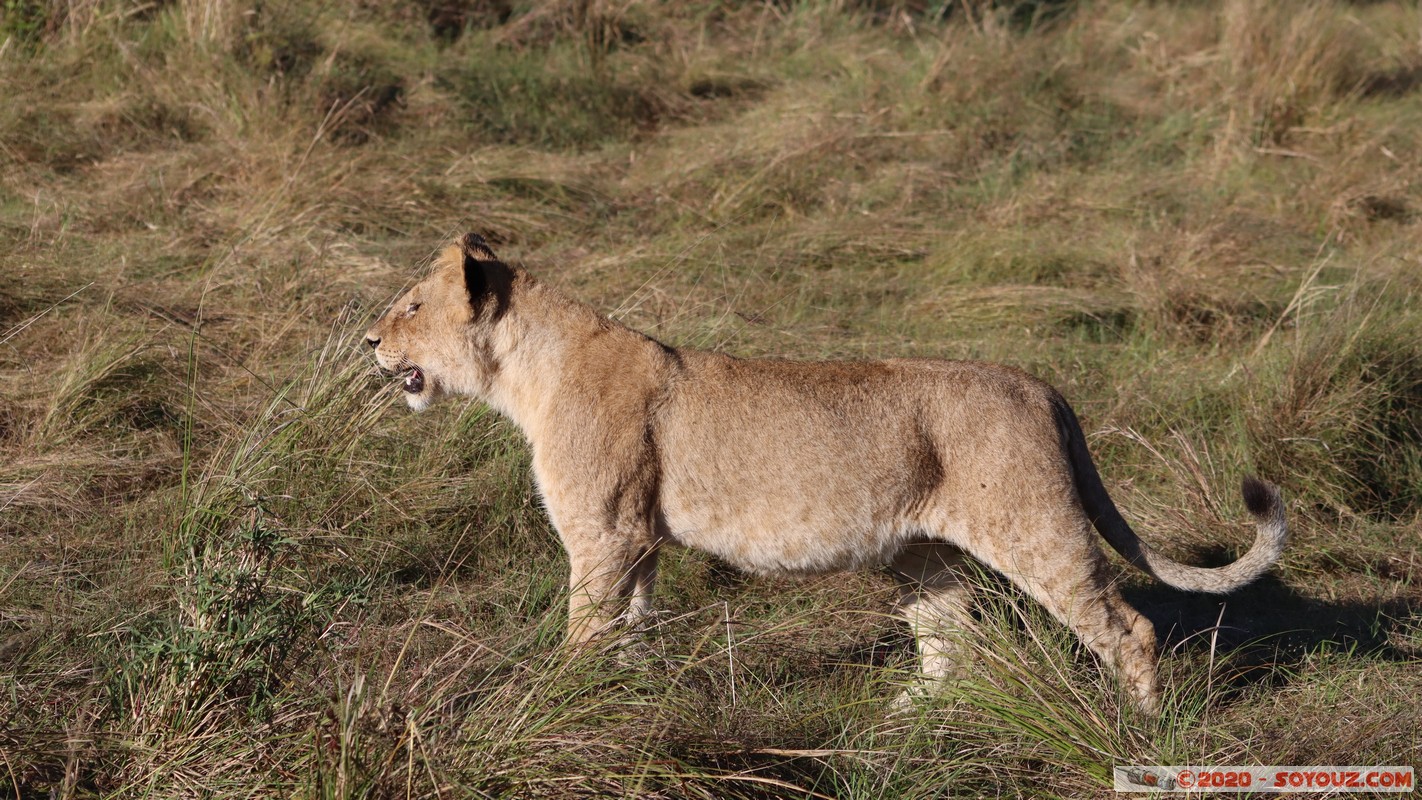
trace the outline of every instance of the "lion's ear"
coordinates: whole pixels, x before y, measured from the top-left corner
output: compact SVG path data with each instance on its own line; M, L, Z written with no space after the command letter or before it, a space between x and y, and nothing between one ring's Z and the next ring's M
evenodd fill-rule
M466 260L472 259L478 261L495 261L499 260L489 246L487 240L479 234L470 232L461 237L459 244Z
M487 264L498 263L498 259L488 246L486 240L477 233L470 232L461 237L458 243L462 256L462 264L464 280L471 304L477 307L489 289L489 282Z
M512 271L498 259L481 235L469 233L460 239L460 246L463 256L463 276L470 303L476 317L481 316L487 307L492 305L491 319L497 321L507 309L511 292L513 276Z

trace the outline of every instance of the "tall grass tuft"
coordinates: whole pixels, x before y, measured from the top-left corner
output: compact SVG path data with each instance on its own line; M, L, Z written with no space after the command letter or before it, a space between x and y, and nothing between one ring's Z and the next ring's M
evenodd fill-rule
M131 765L130 779L157 786L186 775L184 761L213 732L248 719L270 719L280 711L272 702L307 660L320 649L329 626L343 610L363 602L364 590L359 576L322 571L318 554L272 507L292 503L287 488L308 480L314 487L344 484L353 468L351 452L380 417L383 396L366 392L369 365L346 347L344 335L331 337L304 373L280 387L241 437L231 439L199 469L196 464L175 501L177 525L165 537L168 572L176 610L138 626L114 675L113 697L146 756Z
M1422 350L1419 346L1416 320L1398 317L1389 307L1392 301L1358 281L1333 288L1344 296L1302 316L1293 335L1270 353L1271 378L1257 382L1247 401L1247 430L1259 468L1295 484L1297 493L1338 513L1388 517L1407 514L1422 498L1422 474L1414 454L1422 439Z
M1306 0L1297 3L1248 0L1227 0L1222 11L1221 49L1227 66L1228 121L1223 138L1228 146L1277 147L1286 143L1295 129L1307 123L1322 123L1320 116L1336 99L1354 89L1363 76L1363 41L1335 0Z

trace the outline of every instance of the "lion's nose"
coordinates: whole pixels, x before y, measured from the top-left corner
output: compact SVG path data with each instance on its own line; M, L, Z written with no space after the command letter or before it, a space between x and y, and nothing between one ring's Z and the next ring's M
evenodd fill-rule
M373 349L377 347L381 343L381 338L368 335L365 338L365 343Z

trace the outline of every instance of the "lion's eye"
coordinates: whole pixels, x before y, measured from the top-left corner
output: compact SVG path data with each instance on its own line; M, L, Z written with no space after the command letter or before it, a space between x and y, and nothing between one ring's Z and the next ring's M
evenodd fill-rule
M418 311L422 304L419 302L412 302L407 307L405 311L405 316L413 316Z

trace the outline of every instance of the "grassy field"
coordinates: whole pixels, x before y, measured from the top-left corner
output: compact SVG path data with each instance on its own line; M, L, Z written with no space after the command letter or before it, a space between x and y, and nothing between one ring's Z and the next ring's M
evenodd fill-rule
M1422 764L1416 731L1422 664L1422 20L1416 3L1327 0L1184 2L712 2L428 0L3 0L0 28L0 797L747 797L1108 796L1113 763ZM567 563L536 499L520 434L477 402L410 415L358 345L363 328L454 234L483 231L501 254L634 326L675 344L804 358L912 355L1004 360L1058 385L1079 410L1107 484L1142 536L1183 561L1224 564L1250 541L1237 481L1253 471L1283 486L1295 535L1278 570L1230 598L1181 595L1122 569L1125 592L1158 626L1168 710L1158 722L1137 716L1063 628L991 577L968 678L909 717L887 714L911 661L883 574L754 580L693 552L668 554L645 659L559 652Z

